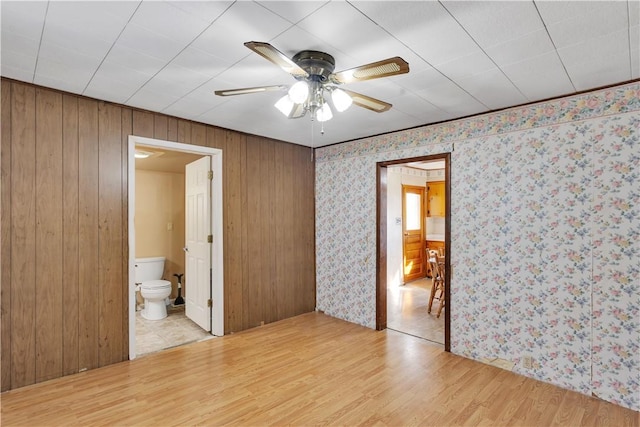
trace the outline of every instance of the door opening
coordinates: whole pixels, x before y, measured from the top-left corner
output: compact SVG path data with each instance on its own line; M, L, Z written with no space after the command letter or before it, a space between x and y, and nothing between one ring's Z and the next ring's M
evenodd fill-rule
M376 326L378 330L389 328L443 344L448 352L450 348L450 319L449 314L450 274L446 274L444 292L439 291L432 303L432 311L428 313L428 305L432 281L428 254L442 256L444 271L450 271L450 162L450 153L433 155L377 163L377 259ZM431 197L427 197L427 190L432 183L443 190L437 196L432 192ZM438 307L443 302L442 318L437 317Z
M184 278L179 278L187 285L182 289L185 302L184 306L169 305L168 313L181 311L183 320L186 313L196 324L186 321L190 326L189 336L198 339L203 336L207 336L224 334L222 203L222 150L134 136L130 136L128 149L129 195L128 201L129 233L129 358L133 360L137 356L136 321L136 286L135 282L136 230L135 216L136 210L136 147L142 146L144 151L154 156L164 156L154 160L161 170L157 173L141 175L140 180L161 180L165 187L157 188L154 195L141 193L138 198L144 203L160 198L167 198L165 193L171 192L171 186L182 200L173 201L173 206L168 206L166 201L162 202L162 209L171 210L170 218L178 218L176 211L181 211L182 219L168 220L159 212L144 217L159 222L151 229L157 234L176 234L176 229L182 227L183 232L168 243L166 238L158 236L158 243L137 239L143 245L164 245L163 249L147 248L143 250L168 253L173 259L165 270L165 279L174 282L178 279L173 270L184 273ZM197 181L205 186L191 185L196 188L192 205L196 214L190 214L189 205L188 163L201 165ZM181 168L182 173L172 172L172 168ZM195 223L189 221L189 215L196 219ZM202 309L194 309L194 302ZM178 179L164 177L177 175ZM194 252L195 257L184 256ZM141 190L154 187L137 187ZM190 242L187 237L196 238ZM179 186L181 191L175 191Z

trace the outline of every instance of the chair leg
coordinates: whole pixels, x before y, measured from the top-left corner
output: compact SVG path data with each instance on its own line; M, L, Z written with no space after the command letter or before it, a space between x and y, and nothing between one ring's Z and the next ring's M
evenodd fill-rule
M428 311L429 315L431 313L432 305L435 296L437 285L438 287L438 282L435 276L435 274L432 280L432 284L428 305Z
M438 309L437 316L435 317L439 318L442 310L445 305L445 292L444 285L442 285L440 300L440 304Z

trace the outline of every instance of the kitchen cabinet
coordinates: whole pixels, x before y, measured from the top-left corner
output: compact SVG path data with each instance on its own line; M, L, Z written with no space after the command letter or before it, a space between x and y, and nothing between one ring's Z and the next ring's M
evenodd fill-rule
M442 217L446 215L445 190L445 181L437 181L435 182L427 182L427 216L433 216Z

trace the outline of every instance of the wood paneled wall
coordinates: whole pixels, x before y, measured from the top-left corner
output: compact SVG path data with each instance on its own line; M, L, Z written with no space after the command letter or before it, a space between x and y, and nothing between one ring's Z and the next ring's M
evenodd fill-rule
M225 334L235 332L315 310L314 171L310 148L304 147L64 93L2 78L1 117L1 232L1 387L4 391L128 359L128 221L127 150L129 134L223 149Z

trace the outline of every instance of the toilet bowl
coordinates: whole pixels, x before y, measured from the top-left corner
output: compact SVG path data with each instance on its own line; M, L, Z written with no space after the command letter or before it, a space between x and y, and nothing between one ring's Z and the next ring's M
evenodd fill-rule
M165 280L161 280L163 276L165 257L153 257L151 258L137 258L135 261L135 281L140 290L140 294L144 300L144 308L141 313L142 317L148 320L159 320L167 318L166 301L170 294L172 289L170 281Z

